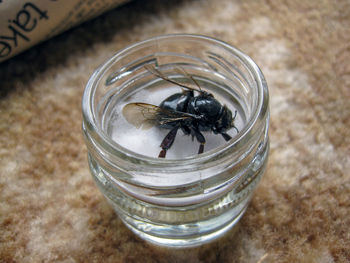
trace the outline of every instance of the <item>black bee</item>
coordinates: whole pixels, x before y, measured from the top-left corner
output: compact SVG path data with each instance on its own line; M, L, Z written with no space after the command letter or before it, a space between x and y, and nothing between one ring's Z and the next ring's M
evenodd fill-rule
M232 112L224 105L217 101L212 94L202 90L197 81L183 70L183 75L189 78L199 89L195 89L166 77L163 73L153 67L147 66L146 69L156 76L170 83L174 84L183 88L182 93L175 93L167 98L158 106L139 102L126 104L123 109L123 114L127 121L138 128L148 128L155 126L170 130L163 140L160 146L162 149L157 157L164 158L168 149L172 146L178 130L181 129L185 135L191 135L193 140L194 136L200 144L198 154L203 153L206 140L201 132L204 131L211 131L217 134L221 134L227 142L232 138L225 132L234 127L238 134L239 130L235 127L234 122L237 112L232 117ZM199 94L195 96L195 91Z

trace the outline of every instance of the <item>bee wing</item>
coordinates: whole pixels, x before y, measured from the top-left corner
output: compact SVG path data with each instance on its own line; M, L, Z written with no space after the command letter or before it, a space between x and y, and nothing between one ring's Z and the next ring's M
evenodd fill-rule
M154 75L168 82L176 85L186 89L195 91L199 92L203 92L202 91L197 81L191 76L182 68L181 69L177 68L177 72L192 80L194 84L199 88L197 89L193 88L189 86L176 81L169 78L162 73L162 72L155 68L149 65L146 65L145 68Z
M190 114L181 112L164 109L159 107L155 105L144 103L140 103L130 103L124 106L123 111L123 115L128 122L137 128L148 129L156 125L160 125L168 123L182 120L190 118L194 118L195 116Z
M183 75L190 79L191 79L192 82L197 86L198 90L196 89L191 88L189 89L195 90L201 92L202 92L202 90L199 84L193 77L194 76L189 75L182 67L178 67L177 66L176 71L179 72Z
M137 128L148 129L152 127L157 124L158 107L154 105L142 103L129 103L123 107L123 115L128 122Z

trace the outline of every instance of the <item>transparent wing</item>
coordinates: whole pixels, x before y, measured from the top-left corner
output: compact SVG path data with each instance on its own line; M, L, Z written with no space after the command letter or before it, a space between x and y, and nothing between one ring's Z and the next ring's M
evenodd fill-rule
M190 79L191 79L192 82L196 85L198 89L197 91L202 92L202 90L198 82L194 79L192 75L190 75L181 67L177 67L176 70L178 72ZM195 89L191 88L194 90L197 90Z
M197 118L194 115L186 113L164 109L152 104L142 103L136 102L138 103L130 103L124 106L123 111L123 115L128 122L137 128L148 129L152 127L157 125L161 125L172 122L179 121L191 118Z
M190 86L184 84L171 79L164 75L162 72L155 68L149 65L146 65L145 68L154 75L168 82L179 86L183 88L199 92L203 92L199 85L197 81L182 68L180 67L176 68L176 71L181 74L190 79L198 88L198 89L190 87Z

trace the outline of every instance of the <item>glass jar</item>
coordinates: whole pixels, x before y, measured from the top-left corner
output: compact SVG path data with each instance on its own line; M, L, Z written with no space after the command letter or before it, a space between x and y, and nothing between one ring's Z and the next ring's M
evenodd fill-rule
M92 175L101 191L127 226L143 239L162 246L185 247L200 245L221 236L237 223L245 211L252 194L266 167L269 146L268 135L269 112L268 105L268 88L262 73L252 59L237 49L221 41L209 37L197 35L176 34L155 37L132 45L120 51L98 68L89 79L82 99L83 121L83 130L88 151L88 160ZM207 149L201 154L160 158L145 153L151 146L146 135L142 135L143 130L139 130L143 142L137 150L126 146L117 139L126 137L133 132L124 122L117 123L123 118L122 107L139 94L138 99L148 103L148 98L155 92L163 91L162 86L171 84L149 71L150 66L159 70L167 77L183 82L195 82L204 90L211 93L223 104L237 113L236 125L239 131L227 142L218 135L212 134L215 138L222 139L219 144ZM190 147L199 147L194 141ZM180 139L191 136L177 135ZM159 138L158 147L163 138ZM163 100L158 98L158 104Z

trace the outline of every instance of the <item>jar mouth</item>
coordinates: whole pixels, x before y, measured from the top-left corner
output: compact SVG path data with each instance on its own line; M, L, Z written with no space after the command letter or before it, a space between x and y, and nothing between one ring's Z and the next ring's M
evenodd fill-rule
M97 68L90 78L86 86L82 99L83 127L86 136L92 140L94 145L100 147L113 155L119 156L132 162L141 163L147 163L161 167L175 167L186 164L202 163L212 159L215 156L224 154L235 148L236 152L240 146L239 142L252 136L255 130L265 124L265 117L268 111L268 95L267 84L261 71L254 61L246 54L234 47L220 40L208 36L191 34L169 34L154 37L128 46L115 54L104 63ZM104 130L98 119L96 110L94 98L98 84L105 72L117 61L119 57L123 57L134 50L141 46L152 42L156 43L164 39L173 40L179 39L190 40L194 39L198 41L202 40L218 46L235 55L248 70L256 86L257 99L255 108L252 110L250 118L238 134L229 141L222 145L198 155L192 155L187 157L174 159L160 158L147 156L130 150L122 146L113 140Z

